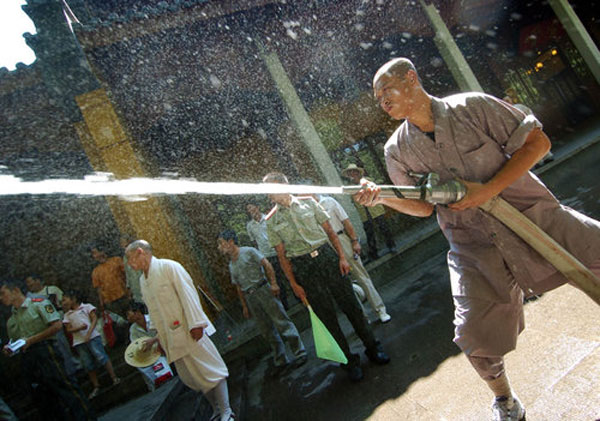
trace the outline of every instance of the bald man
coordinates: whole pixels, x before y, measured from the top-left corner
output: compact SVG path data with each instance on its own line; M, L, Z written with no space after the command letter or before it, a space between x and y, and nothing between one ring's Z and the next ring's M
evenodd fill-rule
M153 256L151 244L143 240L136 240L126 247L125 252L128 264L135 270L141 270L140 285L143 299L148 309L150 318L157 331L160 345L165 352L169 363L174 362L181 381L193 390L200 391L206 396L214 411L211 420L229 421L235 419L235 415L230 408L227 385L228 370L217 349L208 335L214 333L214 328L202 308L199 297L191 277L180 263L167 259L160 259Z
M548 189L529 169L550 150L550 142L537 119L492 96L480 93L463 93L443 98L437 98L425 92L413 63L405 58L398 58L388 62L377 71L373 81L374 93L382 109L394 119L404 120L385 145L385 157L389 176L396 185L416 185L415 173L437 172L442 182L454 179L461 179L467 187L466 196L459 202L446 206L436 206L438 223L450 244L448 263L455 309L455 342L466 355L473 366L495 395L492 407L494 420L521 420L525 418L525 409L512 390L505 371L504 355L515 348L519 333L524 329L523 296L540 294L568 282L556 269L495 218L479 209L479 205L498 195L522 212L597 274L600 275L600 223L560 204ZM409 215L426 217L432 214L435 205L419 200L379 197L380 188L371 183L355 197L359 203L368 206L383 204Z

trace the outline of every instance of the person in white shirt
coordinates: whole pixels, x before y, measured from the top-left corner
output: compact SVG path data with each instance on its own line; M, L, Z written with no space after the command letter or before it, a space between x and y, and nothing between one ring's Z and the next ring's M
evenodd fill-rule
M135 270L141 270L140 284L143 299L148 309L151 320L158 333L159 344L166 354L168 363L174 362L180 378L191 389L202 392L207 398L214 410L212 419L224 421L235 420L235 415L230 408L227 385L228 370L216 347L208 336L216 330L204 312L196 289L189 273L177 262L167 259L160 259L153 256L151 244L144 240L136 240L127 246L125 252L130 266Z
M339 202L337 202L334 198L326 196L314 197L329 214L332 227L337 234L342 246L342 249L351 267L350 277L358 283L364 291L368 301L377 314L381 322L385 323L391 320L391 316L387 313L385 305L381 297L375 288L369 274L363 264L360 256L361 250L360 242L352 224L347 214Z

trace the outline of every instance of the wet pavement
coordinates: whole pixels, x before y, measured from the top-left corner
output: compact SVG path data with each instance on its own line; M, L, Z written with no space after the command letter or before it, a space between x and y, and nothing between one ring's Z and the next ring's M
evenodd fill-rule
M309 360L303 367L272 376L268 357L246 359L238 358L228 363L232 375L229 381L232 405L242 420L485 420L490 419L491 394L453 342L453 309L444 252L444 241L438 231L418 243L409 250L422 249L412 258L408 250L370 264L369 268L392 317L388 324L380 324L371 310L366 309L377 336L392 359L390 365L378 366L370 363L362 352L362 346L343 317L343 324L354 352L361 352L365 377L360 383L351 383L338 365L315 358L310 329L302 329L302 335L309 351ZM600 420L600 309L581 292L569 286L564 286L525 305L526 329L520 337L517 349L506 356L507 368L514 389L526 407L528 420ZM549 167L541 176L563 202L595 218L600 218L600 188L597 177L600 160L600 143L595 143L582 154L578 154L564 162ZM104 420L119 419L207 419L209 412L206 401L184 387L178 386L176 380L166 386L176 391L159 390L129 403L129 409L117 408L104 415ZM156 408L153 414L136 412L138 407L149 409L153 404ZM411 258L420 262L409 270L404 267ZM300 309L296 319L304 320Z

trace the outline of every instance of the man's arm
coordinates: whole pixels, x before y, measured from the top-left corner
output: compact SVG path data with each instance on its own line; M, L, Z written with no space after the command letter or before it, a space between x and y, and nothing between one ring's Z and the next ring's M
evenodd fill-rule
M342 249L341 244L337 235L333 230L329 221L324 221L321 225L338 255L339 261L339 265L340 271L342 275L347 275L350 271L350 267L348 261L347 261Z
M235 287L243 310L243 314L244 318L249 319L251 316L249 312L243 291L242 291L240 286L236 284Z
M356 202L364 206L371 207L382 204L402 213L413 216L420 217L428 217L433 213L434 205L421 200L396 198L397 197L383 198L380 197L381 188L374 183L362 178L361 183L362 189L357 193L353 197Z
M285 247L283 243L279 243L275 248L280 264L281 268L289 282L292 289L295 295L307 306L306 294L303 288L297 283L293 272L291 263L285 254Z
M500 193L528 171L541 159L547 154L551 146L550 141L544 132L540 128L535 128L530 132L521 148L516 150L498 173L486 183L482 184L469 182L461 180L467 188L467 193L461 201L447 206L455 210L462 210L479 206Z
M359 243L358 237L349 218L342 220L342 223L344 227L344 230L351 240L353 252L359 255L360 255L361 251L360 241Z
M44 340L54 335L62 329L62 323L59 319L49 324L50 325L46 329L39 333L30 337L25 338L26 344L23 349L25 350L32 345L39 342Z
M266 258L261 259L261 264L264 269L266 276L269 281L272 294L276 297L278 297L280 293L280 288L276 281L276 277L274 269L270 263Z

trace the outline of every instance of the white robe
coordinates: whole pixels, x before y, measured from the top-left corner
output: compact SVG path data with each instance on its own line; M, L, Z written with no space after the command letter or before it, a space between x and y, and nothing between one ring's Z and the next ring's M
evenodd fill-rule
M190 276L181 264L171 260L152 257L149 268L147 278L143 273L140 277L140 285L143 299L147 306L151 320L158 333L160 343L166 353L169 363L174 362L181 380L190 388L204 393L214 388L217 384L228 376L228 370L217 349L209 337L215 330L202 308L196 289ZM194 341L190 334L190 330L197 327L204 327L204 335L200 340Z

